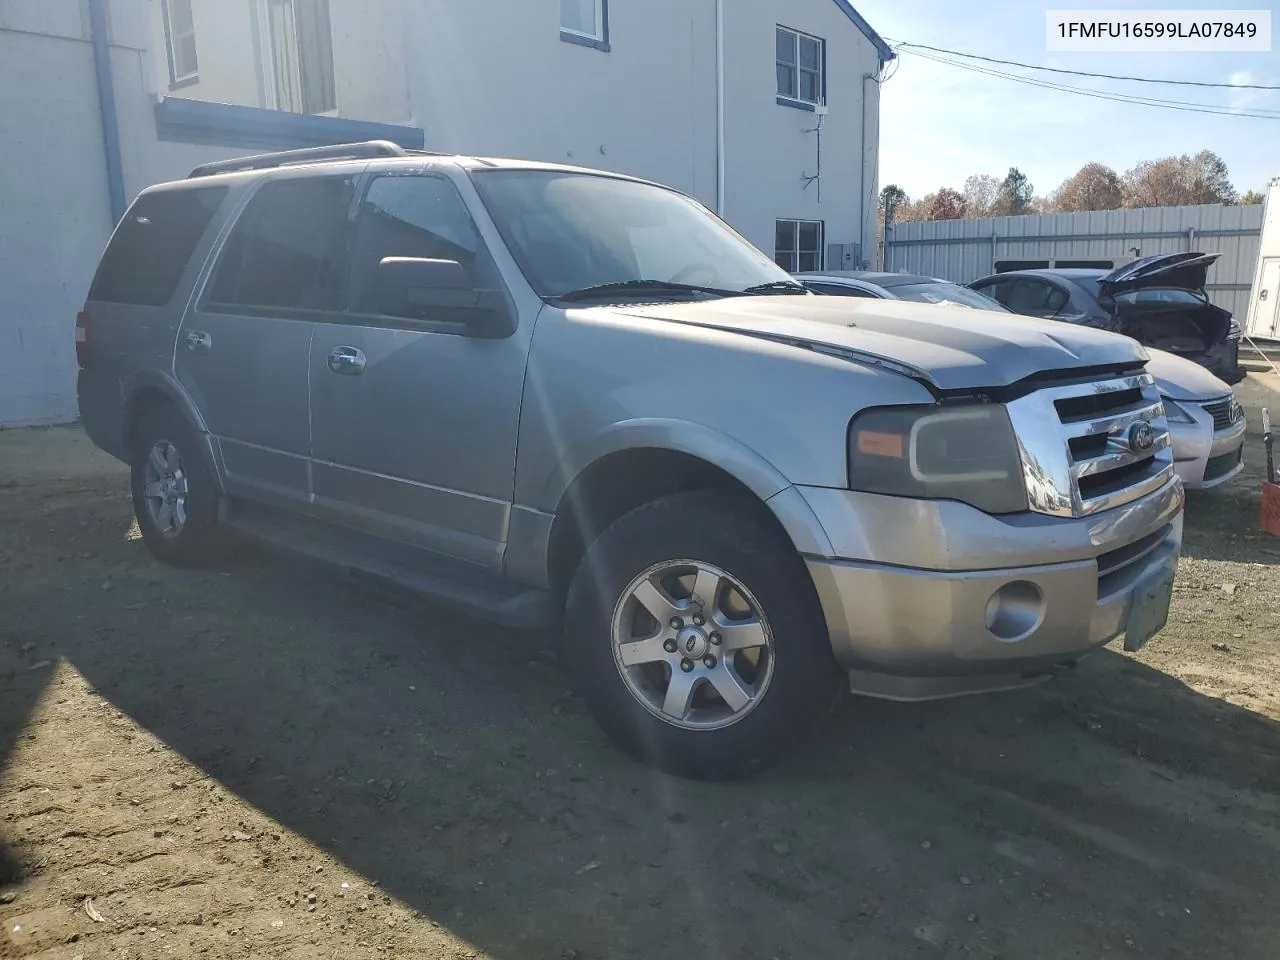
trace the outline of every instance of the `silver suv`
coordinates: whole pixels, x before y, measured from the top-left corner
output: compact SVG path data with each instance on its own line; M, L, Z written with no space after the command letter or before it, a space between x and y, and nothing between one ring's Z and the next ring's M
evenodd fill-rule
M842 670L856 693L919 700L1030 683L1120 635L1136 650L1165 624L1181 537L1182 487L1174 475L1160 400L1134 340L1099 331L936 305L813 296L698 202L656 184L599 172L537 163L419 154L377 142L215 163L141 193L113 235L77 325L80 411L95 443L131 465L134 506L145 543L160 560L186 565L216 557L228 531L366 572L507 625L563 625L563 660L598 721L630 752L673 771L704 778L742 775L794 744L834 699Z

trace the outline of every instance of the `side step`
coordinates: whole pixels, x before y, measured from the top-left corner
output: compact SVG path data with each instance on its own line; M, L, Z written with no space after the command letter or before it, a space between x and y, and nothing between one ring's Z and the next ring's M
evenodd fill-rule
M219 521L237 535L272 551L295 555L396 587L488 622L519 629L547 629L558 619L552 592L514 583L485 571L468 569L466 564L394 542L236 501L224 501L219 508Z

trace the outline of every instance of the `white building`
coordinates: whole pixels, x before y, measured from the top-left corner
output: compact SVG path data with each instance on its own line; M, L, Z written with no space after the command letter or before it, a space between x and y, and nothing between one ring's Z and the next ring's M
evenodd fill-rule
M72 419L76 416L73 323L112 225L135 193L153 182L183 176L199 162L274 149L382 138L433 150L563 161L625 172L666 183L700 198L788 269L856 267L871 255L874 241L880 69L894 55L847 0L39 0L0 0L0 246L0 426Z
M716 208L752 241L791 268L856 266L874 241L879 70L892 53L846 0L238 0L160 0L151 4L155 34L166 41L157 52L157 70L170 81L168 95L421 127L429 150L565 161L647 177L689 192ZM850 246L838 264L826 262L829 245Z

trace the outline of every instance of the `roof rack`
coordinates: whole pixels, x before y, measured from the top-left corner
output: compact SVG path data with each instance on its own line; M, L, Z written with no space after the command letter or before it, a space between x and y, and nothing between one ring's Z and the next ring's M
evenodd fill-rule
M338 160L389 157L405 157L421 154L425 151L409 151L393 142L385 140L372 141L289 150L208 163L198 166L188 175L188 179L217 175L226 173L276 168L284 166Z

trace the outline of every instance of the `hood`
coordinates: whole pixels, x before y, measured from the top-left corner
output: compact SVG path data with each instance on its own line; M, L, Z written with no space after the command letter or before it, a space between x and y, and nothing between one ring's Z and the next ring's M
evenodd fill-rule
M1229 385L1212 374L1202 365L1164 351L1148 348L1150 358L1147 364L1147 371L1155 378L1160 394L1176 400L1208 400L1229 395L1232 391Z
M942 391L1006 386L1045 371L1141 363L1147 358L1144 349L1131 339L1095 329L970 308L892 300L792 295L732 298L694 303L652 304L613 307L620 314L695 325L849 353L857 361L902 368L898 372L919 377Z
M1102 293L1110 295L1124 291L1153 287L1175 288L1199 291L1206 285L1208 269L1221 255L1193 252L1153 255L1129 263L1099 278L1098 282Z

